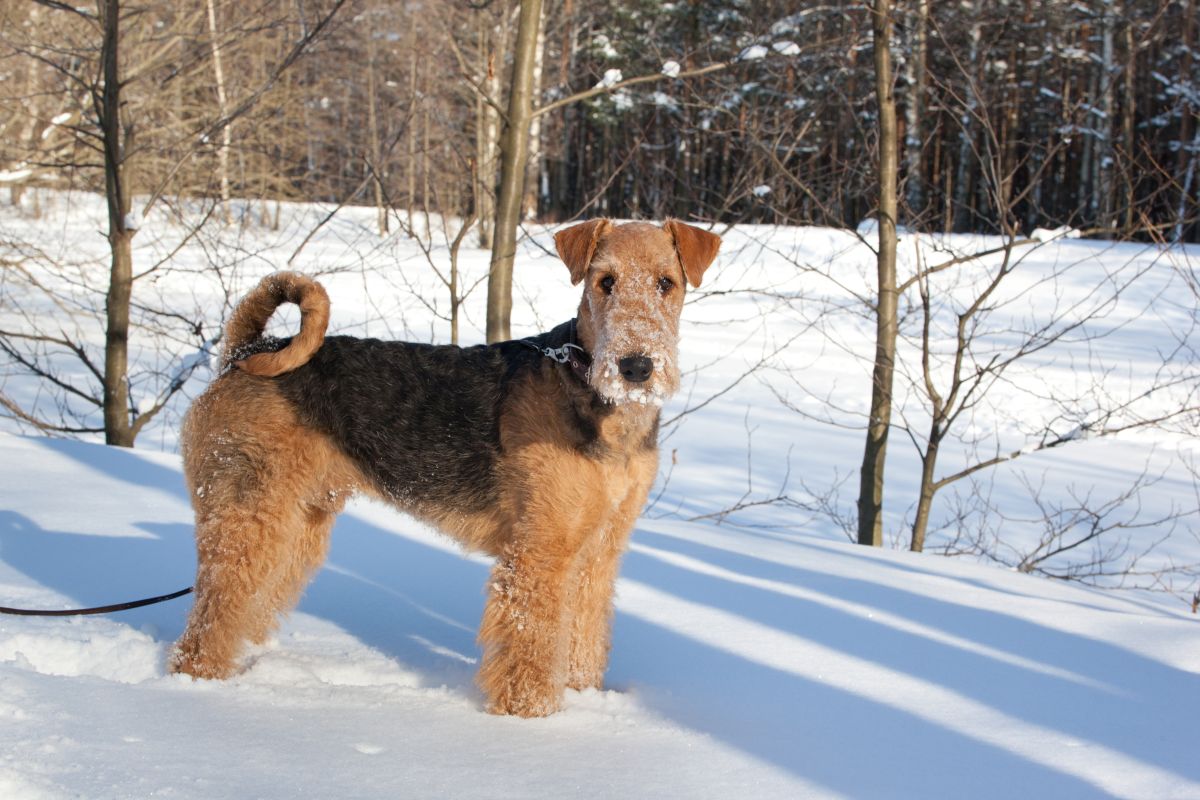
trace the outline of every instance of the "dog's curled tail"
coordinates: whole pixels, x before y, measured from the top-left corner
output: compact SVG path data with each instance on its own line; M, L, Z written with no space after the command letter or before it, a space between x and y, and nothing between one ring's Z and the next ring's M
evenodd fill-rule
M225 328L225 343L222 358L222 367L233 365L252 375L273 377L303 366L322 345L329 318L330 301L324 288L313 279L294 272L280 272L265 277L236 307ZM301 311L300 330L285 347L275 352L259 352L244 358L243 354L262 337L268 321L278 307L289 302L298 305Z

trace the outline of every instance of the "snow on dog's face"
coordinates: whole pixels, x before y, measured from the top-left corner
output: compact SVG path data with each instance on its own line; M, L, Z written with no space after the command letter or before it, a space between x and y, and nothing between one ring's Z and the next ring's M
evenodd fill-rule
M678 325L686 285L699 286L703 274L715 257L721 240L716 235L671 219L661 227L646 223L615 224L602 218L565 229L555 236L557 251L570 270L573 284L585 283L578 315L578 331L581 344L590 351L593 361L588 381L607 402L661 405L679 386L677 357Z

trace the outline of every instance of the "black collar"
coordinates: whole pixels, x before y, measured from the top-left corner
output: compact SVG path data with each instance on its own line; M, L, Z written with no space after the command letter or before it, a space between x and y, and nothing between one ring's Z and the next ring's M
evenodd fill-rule
M573 319L570 324L570 335L568 341L556 348L540 345L528 339L519 340L524 344L538 351L544 356L558 363L568 365L573 373L583 384L587 385L593 358L582 346L577 343L576 330L576 323Z

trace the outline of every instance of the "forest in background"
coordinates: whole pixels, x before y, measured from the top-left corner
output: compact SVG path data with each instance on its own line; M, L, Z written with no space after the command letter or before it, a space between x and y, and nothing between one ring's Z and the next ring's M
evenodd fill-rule
M509 70L516 44L519 4L513 0L446 2L184 0L121 7L122 120L129 192L138 197L238 197L259 201L259 224L277 224L275 201L303 199L378 206L383 229L391 208L477 217L479 243L489 247ZM554 221L597 216L853 226L876 211L878 151L870 8L862 2L632 2L545 0L538 34L524 216ZM900 154L900 223L918 230L963 232L1070 225L1100 236L1200 241L1200 70L1196 0L987 0L896 0L892 43ZM13 201L34 186L105 189L94 111L100 45L94 17L52 0L3 0L0 4L0 181Z

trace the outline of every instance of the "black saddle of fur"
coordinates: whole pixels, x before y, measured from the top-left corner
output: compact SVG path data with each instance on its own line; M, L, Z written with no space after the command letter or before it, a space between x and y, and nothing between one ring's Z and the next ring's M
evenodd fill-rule
M307 363L273 379L305 424L330 436L388 498L402 505L426 502L473 510L487 507L495 494L501 443L499 425L512 385L544 371L556 372L563 390L559 412L567 416L578 435L577 448L596 457L597 420L614 409L564 366L542 356L541 347L557 348L573 339L573 320L532 338L463 348L330 335ZM261 338L238 357L282 349L290 340Z

